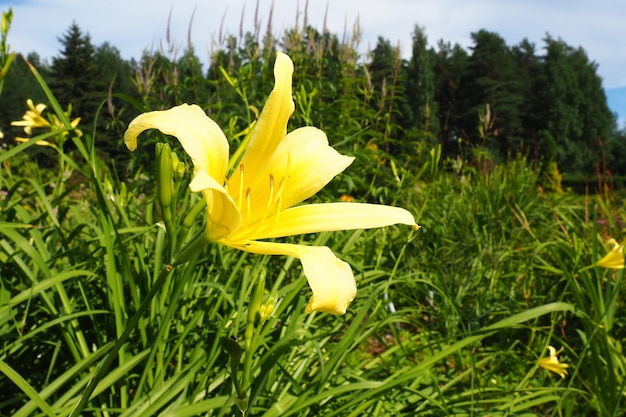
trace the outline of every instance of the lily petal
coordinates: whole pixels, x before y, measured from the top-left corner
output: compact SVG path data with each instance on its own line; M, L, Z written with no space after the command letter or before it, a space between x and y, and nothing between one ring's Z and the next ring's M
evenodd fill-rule
M292 96L292 86L293 64L291 59L285 54L278 51L274 68L275 85L267 100L256 124L248 147L241 160L246 172L254 173L259 172L269 159L285 136L289 119L295 108ZM231 195L236 198L239 191L239 170L235 169L231 181ZM248 189L247 182L253 178L245 177L243 190Z
M252 239L282 237L302 234L332 231L377 228L397 224L411 225L416 231L419 227L410 212L402 208L375 204L336 202L338 203L310 204L293 207L280 212L278 219L273 222L271 218L265 222L265 226L261 226L248 238Z
M601 259L596 262L595 265L600 267L612 269L624 269L625 260L624 255L624 248L626 245L626 239L620 245L616 240L611 238L606 242L614 247Z
M286 135L269 162L269 168L278 178L289 177L283 196L283 207L290 207L301 202L314 195L330 182L333 178L343 171L353 162L355 158L342 155L329 145L326 134L322 130L312 127L304 127L295 130ZM289 167L285 167L284 161L289 159Z
M190 184L191 191L196 192L201 191L207 203L207 214L206 237L210 240L216 242L234 233L240 227L241 221L241 215L235 203L230 196L225 188L212 177L205 170L198 170Z
M204 170L217 181L223 183L228 165L229 149L228 141L219 126L211 119L205 113L199 106L183 104L167 110L144 113L133 119L124 135L124 141L127 147L132 151L136 149L138 135L148 129L157 129L165 134L174 136L179 140L187 154L191 157L196 175L199 170Z
M308 246L280 243L251 241L247 241L239 245L231 245L238 249L258 254L292 256L300 259L306 277L313 294L306 308L307 314L316 311L325 312L340 315L345 314L348 306L355 296L357 291L354 276L349 264L337 258L328 247Z
M558 352L553 346L548 346L549 356L539 360L539 366L544 368L559 375L564 379L568 373L566 369L570 366L568 364L559 362L558 355L563 351L562 347Z
M340 154L328 144L328 140L324 132L314 127L303 127L295 130L287 134L261 172L255 173L254 179L248 186L251 191L250 198L250 207L266 207L270 198L276 200L280 198L280 209L287 208L299 203L314 195L330 182L337 175L343 171L353 162L354 158ZM250 222L266 217L264 213L257 210L248 217ZM270 174L274 180L274 195L270 195ZM277 209L276 201L272 201L270 205Z

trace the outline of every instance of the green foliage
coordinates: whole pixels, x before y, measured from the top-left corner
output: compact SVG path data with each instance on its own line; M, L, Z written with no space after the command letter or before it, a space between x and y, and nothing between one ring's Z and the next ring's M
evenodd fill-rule
M600 77L596 74L597 64L590 62L582 48L573 48L561 40L555 40L548 36L545 40L546 48L545 62L540 77L541 107L547 110L547 116L544 122L544 128L550 132L556 140L558 147L557 161L564 171L592 173L600 162L600 141L609 140L615 127L615 121L608 108Z

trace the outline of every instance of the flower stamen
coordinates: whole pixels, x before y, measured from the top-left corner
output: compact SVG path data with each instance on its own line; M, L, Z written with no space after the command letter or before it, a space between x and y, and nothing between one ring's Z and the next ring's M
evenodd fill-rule
M250 220L251 210L251 197L250 199L251 189L249 188L247 188L245 193L246 203L246 224L249 224Z
M239 166L240 173L239 190L237 205L240 211L241 211L242 207L243 191L244 179L244 166L242 162Z
M275 183L273 174L269 173L269 193L268 198L264 212L262 217L259 222L259 224L262 224L266 220L271 209L272 203L274 199L275 186L274 185Z
M283 199L283 195L285 191L287 181L289 176L291 161L291 153L289 150L287 160L287 164L284 177L281 179L278 190L276 196L276 206L274 218L272 225L273 229L279 221L280 215L282 208Z

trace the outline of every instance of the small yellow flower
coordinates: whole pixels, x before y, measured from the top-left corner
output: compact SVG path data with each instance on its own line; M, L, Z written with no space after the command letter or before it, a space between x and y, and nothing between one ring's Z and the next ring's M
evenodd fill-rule
M76 128L80 122L81 118L77 117L70 121L70 124L74 130L75 134L79 137L82 137L82 131ZM65 129L65 125L61 121L56 115L52 115L52 120L54 124L54 130L61 130ZM71 111L71 107L65 114L69 117ZM62 136L67 136L68 132L64 131Z
M278 303L278 296L275 292L270 294L270 295L261 305L259 311L259 315L262 322L265 322L268 318L272 316L275 310Z
M609 251L609 253L601 259L595 263L595 265L603 268L616 269L624 269L624 246L626 245L626 241L623 241L620 245L616 240L611 238L606 242L614 247Z
M12 126L23 126L25 134L32 135L32 128L47 128L52 132L61 131L62 139L68 135L68 131L62 131L66 128L56 114L48 115L48 120L41 115L47 106L42 103L35 105L31 99L27 99L27 105L28 109L23 116L22 120L10 122ZM75 134L82 137L82 131L76 128L81 119L78 117L69 122L74 129ZM38 140L35 145L55 147L54 143L46 140ZM30 140L29 138L15 137L16 142L26 142ZM71 104L65 114L69 118L71 111Z
M560 363L557 355L563 351L562 347L558 352L553 346L548 346L550 354L548 357L539 360L539 366L544 368L559 375L564 379L567 374L566 368L570 366L564 363Z
M340 196L340 200L346 202L354 202L354 201L353 197L344 194Z
M378 145L375 143L370 141L366 144L366 148L370 150L375 151L379 149Z
M42 128L51 126L49 122L42 116L42 112L46 109L46 104L40 103L35 106L32 99L27 99L27 103L28 109L23 116L22 120L10 122L12 126L20 126L24 127L24 132L29 135L32 135L32 128Z
M370 141L366 143L365 147L371 154L371 158L381 164L383 165L387 164L385 159L381 157L381 152L378 145L375 143L371 141Z
M221 128L198 106L185 104L163 111L155 111L139 115L129 125L123 139L131 152L137 148L137 136L147 129L157 129L178 139L194 163L194 176L190 184L191 192L202 192L207 204L207 222L204 236L206 240L256 254L292 256L300 260L313 294L306 308L306 312L319 311L343 315L356 293L356 282L349 264L337 258L328 247L309 246L272 241L272 239L317 232L374 228L397 224L404 224L419 229L412 214L401 208L380 205L342 202L322 204L299 204L320 191L328 182L351 164L355 158L342 155L331 147L324 132L314 127L303 127L287 133L287 123L294 109L292 94L293 63L287 55L278 52L274 69L275 85L259 117L241 160L229 160L229 144Z

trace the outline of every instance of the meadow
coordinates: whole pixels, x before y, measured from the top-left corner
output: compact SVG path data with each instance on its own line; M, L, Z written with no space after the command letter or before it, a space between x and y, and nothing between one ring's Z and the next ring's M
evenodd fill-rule
M356 160L306 203L338 202L384 204L408 209L422 229L416 231L405 225L299 235L277 241L329 248L354 271L358 292L344 315L304 311L311 294L300 262L292 257L253 254L210 242L194 250L181 262L174 262L207 226L207 207L202 195L189 189L195 165L175 138L153 130L143 134L134 153L124 148L123 134L127 126L118 126L119 148L128 153L128 167L122 170L100 152L98 125L86 131L59 102L35 67L29 68L46 99L46 108L30 108L32 134L0 151L0 415L11 416L379 416L621 416L626 412L624 402L626 362L621 343L624 337L623 234L625 218L622 195L606 175L591 176L583 194L562 188L558 169L549 170L521 154L497 163L479 148L468 149L468 158L444 156L427 131L408 142L394 123L394 90L376 91L360 68L350 40L333 45L340 81L324 77L329 64L328 44L302 41L303 31L287 32L281 48L294 60L294 111L288 131L304 126L321 127L336 151ZM242 50L249 56L235 67L219 66L210 101L198 97L195 102L224 130L233 157L247 148L258 116L272 88L276 44ZM201 79L177 79L174 67L159 87L148 74L137 86L140 99L118 94L108 98L131 104L136 115L189 101ZM170 144L175 170L163 168L160 143ZM28 153L36 149L54 162L51 167L40 167ZM477 130L486 117L476 114Z

